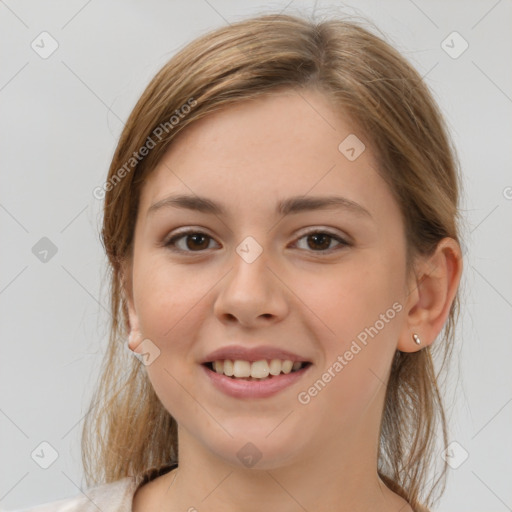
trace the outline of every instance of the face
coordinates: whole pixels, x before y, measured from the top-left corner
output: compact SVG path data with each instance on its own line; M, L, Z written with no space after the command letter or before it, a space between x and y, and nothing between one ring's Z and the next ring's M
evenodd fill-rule
M384 180L376 173L377 164L368 142L353 123L316 90L302 94L286 91L229 107L193 124L178 138L143 185L135 231L133 260L127 269L130 323L145 340L151 362L145 367L151 383L164 406L178 422L182 440L211 457L242 467L240 452L253 450L260 458L258 468L273 468L330 453L343 443L368 446L378 430L387 376L404 321L404 303L406 296L404 227L398 206ZM288 351L310 364L279 391L269 396L235 396L218 388L202 363L212 351L236 344L248 349L265 346ZM205 198L221 207L222 214L169 204L150 210L151 206L177 194ZM322 199L335 196L351 201L320 208L305 204L285 213L277 212L278 204L291 198ZM354 143L354 134L366 145L366 150Z

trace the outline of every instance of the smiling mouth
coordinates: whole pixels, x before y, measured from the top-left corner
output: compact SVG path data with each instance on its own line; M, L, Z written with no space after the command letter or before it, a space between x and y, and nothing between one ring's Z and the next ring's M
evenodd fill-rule
M218 360L202 364L211 371L218 374L228 377L233 380L259 381L258 382L267 380L284 375L297 372L313 364L309 362L298 362L275 360L263 360L254 362L244 361Z

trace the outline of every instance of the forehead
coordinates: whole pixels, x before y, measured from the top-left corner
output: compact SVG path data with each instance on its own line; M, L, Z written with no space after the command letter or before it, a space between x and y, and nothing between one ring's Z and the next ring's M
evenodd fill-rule
M155 203L171 193L207 196L219 202L249 211L257 208L264 211L283 198L296 195L341 194L360 203L366 203L371 210L380 191L380 201L393 200L386 184L378 174L376 160L365 137L351 120L331 104L326 96L316 91L286 91L232 105L192 124L175 139L162 159L146 180L141 194L141 210L143 214ZM347 142L360 154L356 159L349 159L343 151L347 149Z

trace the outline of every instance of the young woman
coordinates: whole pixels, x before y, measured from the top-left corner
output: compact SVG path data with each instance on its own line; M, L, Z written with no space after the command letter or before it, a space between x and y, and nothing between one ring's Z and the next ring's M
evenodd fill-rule
M111 267L112 334L100 382L84 427L83 453L88 492L35 510L169 511L422 511L431 506L444 484L443 448L448 437L432 352L439 350L446 361L453 343L462 265L458 207L460 180L455 154L440 113L421 77L392 46L357 23L333 19L318 23L286 15L267 15L235 23L196 39L171 59L149 84L126 123L104 186L95 192L105 198L102 237Z

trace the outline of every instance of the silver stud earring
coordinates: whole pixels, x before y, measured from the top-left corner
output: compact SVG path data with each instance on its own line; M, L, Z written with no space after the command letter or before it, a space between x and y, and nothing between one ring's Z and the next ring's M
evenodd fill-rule
M413 333L412 337L414 341L417 345L420 345L421 343L421 341L419 337L416 333Z

